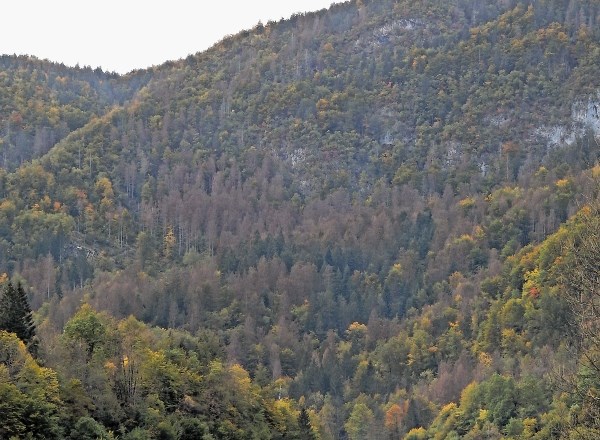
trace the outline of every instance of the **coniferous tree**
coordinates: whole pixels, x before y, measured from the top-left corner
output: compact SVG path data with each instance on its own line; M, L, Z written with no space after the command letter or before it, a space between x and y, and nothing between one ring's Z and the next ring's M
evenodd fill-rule
M315 440L316 437L312 429L310 421L308 412L305 407L301 407L300 413L298 417L299 433L299 439L304 440Z
M32 312L29 305L25 291L19 282L16 289L10 281L6 286L0 301L0 330L4 330L15 333L22 341L26 343L32 353L34 353L36 348L35 337L35 325L33 321Z

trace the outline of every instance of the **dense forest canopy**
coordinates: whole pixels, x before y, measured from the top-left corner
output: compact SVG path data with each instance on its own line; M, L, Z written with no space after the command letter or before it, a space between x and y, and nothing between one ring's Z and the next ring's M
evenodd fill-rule
M0 326L0 416L9 421L0 430L1 438L237 439L254 438L316 439L599 438L598 392L598 193L600 174L600 1L592 0L471 1L357 0L266 24L224 39L206 52L123 76L21 56L0 56L0 269L3 301L9 304L18 284L28 299L14 310L34 310L35 348L8 324Z

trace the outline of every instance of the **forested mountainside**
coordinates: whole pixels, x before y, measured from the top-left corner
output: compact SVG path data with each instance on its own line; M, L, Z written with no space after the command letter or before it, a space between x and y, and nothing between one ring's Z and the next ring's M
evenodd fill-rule
M5 292L24 292L34 312L37 338L0 333L0 413L10 421L0 428L0 437L163 439L319 438L324 439L599 438L597 308L598 192L600 140L600 1L594 0L471 1L356 0L251 29L225 39L207 51L162 66L121 76L87 68L73 69L33 58L4 56L0 60L0 271ZM8 312L0 313L0 327L10 330Z
M31 57L1 55L0 60L0 143L2 167L6 170L13 170L23 163L42 156L71 132L82 127L93 119L103 115L114 106L123 104L148 82L151 76L151 71L136 71L124 76L106 73L98 69L93 70L89 67L81 68L72 68Z

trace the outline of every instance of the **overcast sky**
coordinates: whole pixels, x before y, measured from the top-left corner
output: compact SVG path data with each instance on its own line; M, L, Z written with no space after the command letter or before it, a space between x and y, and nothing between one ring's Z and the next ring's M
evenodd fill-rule
M0 28L0 54L28 54L73 66L77 63L81 66L88 65L122 73L180 58L206 49L227 35L234 34L241 30L251 28L260 20L264 22L286 18L297 12L313 11L328 7L334 0L218 0L214 1L172 0L165 1L159 0L8 0L1 5L2 21Z

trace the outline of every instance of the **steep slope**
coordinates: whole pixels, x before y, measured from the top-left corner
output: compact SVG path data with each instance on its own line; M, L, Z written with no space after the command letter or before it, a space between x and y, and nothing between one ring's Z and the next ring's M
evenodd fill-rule
M597 20L595 3L572 3L569 8L551 2L535 8L525 5L480 5L474 10L471 2L413 4L373 2L339 5L325 13L294 17L289 21L258 28L226 40L209 51L173 65L161 73L126 106L113 109L64 141L38 163L18 172L38 174L46 189L28 188L29 180L16 177L17 209L59 203L85 235L83 240L110 251L133 245L138 232L147 228L151 236L173 230L179 256L191 249L215 248L215 237L225 230L220 209L201 209L207 213L178 214L174 208L197 193L212 196L215 175L232 177L231 184L258 194L265 191L248 185L266 157L278 170L264 170L253 185L270 184L277 173L277 209L289 210L298 205L335 193L339 188L364 200L380 187L396 191L416 190L421 202L449 187L463 198L491 191L504 184L527 181L543 163L552 172L560 162L578 170L594 163L596 154L592 146L596 115L595 76L590 68L597 62L595 28L584 26ZM293 226L274 219L258 221L259 213L255 205L244 214L252 225L248 233L290 233ZM565 220L568 206L564 204L554 210L555 221L539 215L533 224ZM188 210L200 210L201 196L197 202L184 203ZM510 239L499 238L495 247L501 250ZM529 241L529 231L522 231L521 245ZM229 249L234 249L243 237L232 240ZM407 245L395 242L392 252ZM44 177L42 171L51 173L53 182ZM229 232L237 237L236 225ZM47 195L51 202L39 203Z
M322 438L400 437L415 429L407 438L478 436L483 429L491 437L527 435L550 438L556 426L564 426L567 400L554 395L549 378L553 362L575 369L565 352L569 309L554 288L531 294L532 276L519 259L536 258L527 248L542 242L585 203L597 197L599 123L600 6L597 1L376 1L352 2L253 29L222 41L210 50L158 68L125 90L136 94L98 94L100 102L118 102L64 138L46 154L11 173L0 173L0 269L27 279L34 305L50 328L60 328L83 300L122 319L132 315L154 325L204 332L221 343L228 362L241 364L259 384L277 380L279 393L297 398L317 412Z
M123 77L103 72L99 69L93 70L89 67L73 69L58 64L29 57L5 56L0 57L0 134L2 153L2 168L11 170L23 163L46 153L70 132L82 127L94 117L100 116L113 106L122 104L133 96L149 79L151 75L149 71L137 71Z

